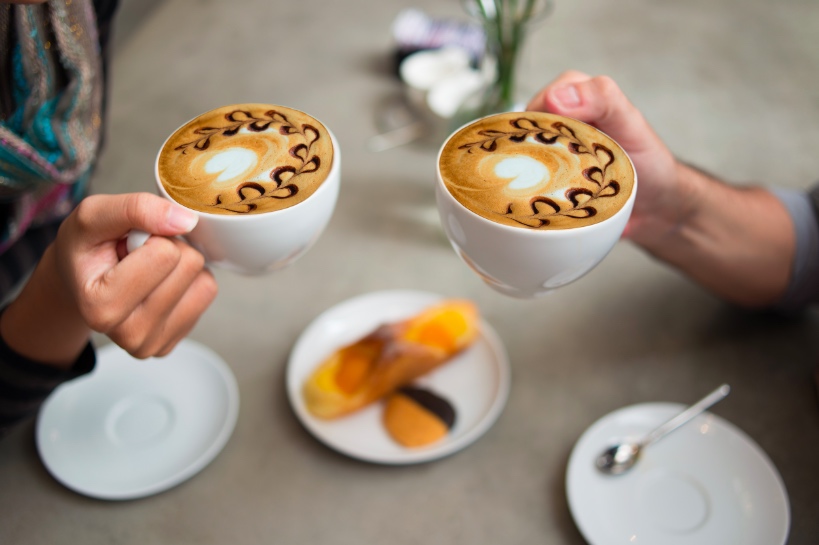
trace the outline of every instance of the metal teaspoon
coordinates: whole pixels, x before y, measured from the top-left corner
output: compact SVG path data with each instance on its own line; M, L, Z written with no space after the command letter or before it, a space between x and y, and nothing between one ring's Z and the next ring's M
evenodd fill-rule
M620 475L632 468L637 461L643 449L680 427L728 395L730 388L729 384L724 384L668 421L648 433L642 440L635 442L625 442L613 445L602 452L595 460L595 465L600 472L609 475Z

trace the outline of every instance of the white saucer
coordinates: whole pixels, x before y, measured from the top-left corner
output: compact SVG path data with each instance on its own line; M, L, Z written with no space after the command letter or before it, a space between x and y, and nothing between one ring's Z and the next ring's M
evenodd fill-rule
M728 422L710 413L705 413L645 450L636 466L628 473L618 476L604 476L594 466L594 459L603 449L624 438L638 439L686 407L669 403L650 403L630 406L611 413L600 419L583 434L573 449L567 469L566 486L569 505L577 526L591 545L634 543L673 545L722 545L733 543L748 545L782 545L786 542L790 521L789 501L781 477L765 453L743 432Z
M38 416L36 434L37 447L45 467L58 481L76 492L100 499L119 500L139 498L169 489L196 474L215 458L230 437L238 417L239 395L235 378L223 360L209 349L191 340L183 340L168 357L137 360L112 343L98 350L96 368L91 374L62 385L47 399Z
M439 295L415 291L383 291L363 295L343 302L324 312L305 329L292 350L287 371L287 389L290 402L298 418L311 434L330 447L353 458L383 464L408 464L429 461L454 453L475 441L489 429L501 412L507 400L510 383L509 364L502 344L494 331L485 321L481 321L481 334L475 344L449 362L417 380L415 384L430 389L448 400L456 409L456 423L447 437L428 447L411 449L403 447L391 439L381 422L383 405L375 403L351 415L329 421L316 418L307 411L301 394L302 386L312 371L337 348L355 341L382 324L408 318L443 298Z

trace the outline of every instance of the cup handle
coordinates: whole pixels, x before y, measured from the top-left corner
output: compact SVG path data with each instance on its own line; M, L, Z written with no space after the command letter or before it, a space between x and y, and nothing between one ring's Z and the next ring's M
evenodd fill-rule
M140 230L133 230L128 233L126 243L126 249L129 254L135 250L143 246L146 242L151 236L151 234Z

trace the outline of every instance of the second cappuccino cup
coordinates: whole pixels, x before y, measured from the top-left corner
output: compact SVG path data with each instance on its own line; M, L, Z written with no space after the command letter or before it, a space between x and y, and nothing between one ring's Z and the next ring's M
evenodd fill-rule
M521 298L538 297L578 279L594 268L609 252L621 236L632 211L637 188L636 172L625 151L607 135L577 120L539 112L510 112L479 119L457 130L442 146L438 156L436 194L438 209L443 228L457 254L489 286L506 295Z
M209 264L244 274L259 274L283 268L294 262L314 244L328 223L334 210L340 186L341 152L334 135L318 120L301 111L277 105L253 103L227 106L204 113L180 127L163 143L154 166L159 194L198 214L199 220L193 231L185 236L189 243L203 254Z

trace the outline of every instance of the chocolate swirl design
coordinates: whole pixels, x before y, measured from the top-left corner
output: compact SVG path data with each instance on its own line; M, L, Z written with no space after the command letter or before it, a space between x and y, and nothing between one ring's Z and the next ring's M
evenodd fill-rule
M241 105L222 108L202 115L175 133L162 149L158 166L161 181L170 195L185 206L207 212L227 214L244 214L277 210L294 205L309 197L327 176L333 157L332 143L326 129L316 120L301 112L280 106L258 105Z
M439 166L446 186L457 200L476 213L497 222L533 229L550 228L557 229L577 227L602 221L615 213L628 199L634 183L633 167L621 148L604 134L585 124L550 114L527 112L501 114L480 120L456 133L447 143L442 153ZM503 160L513 165L504 169Z

